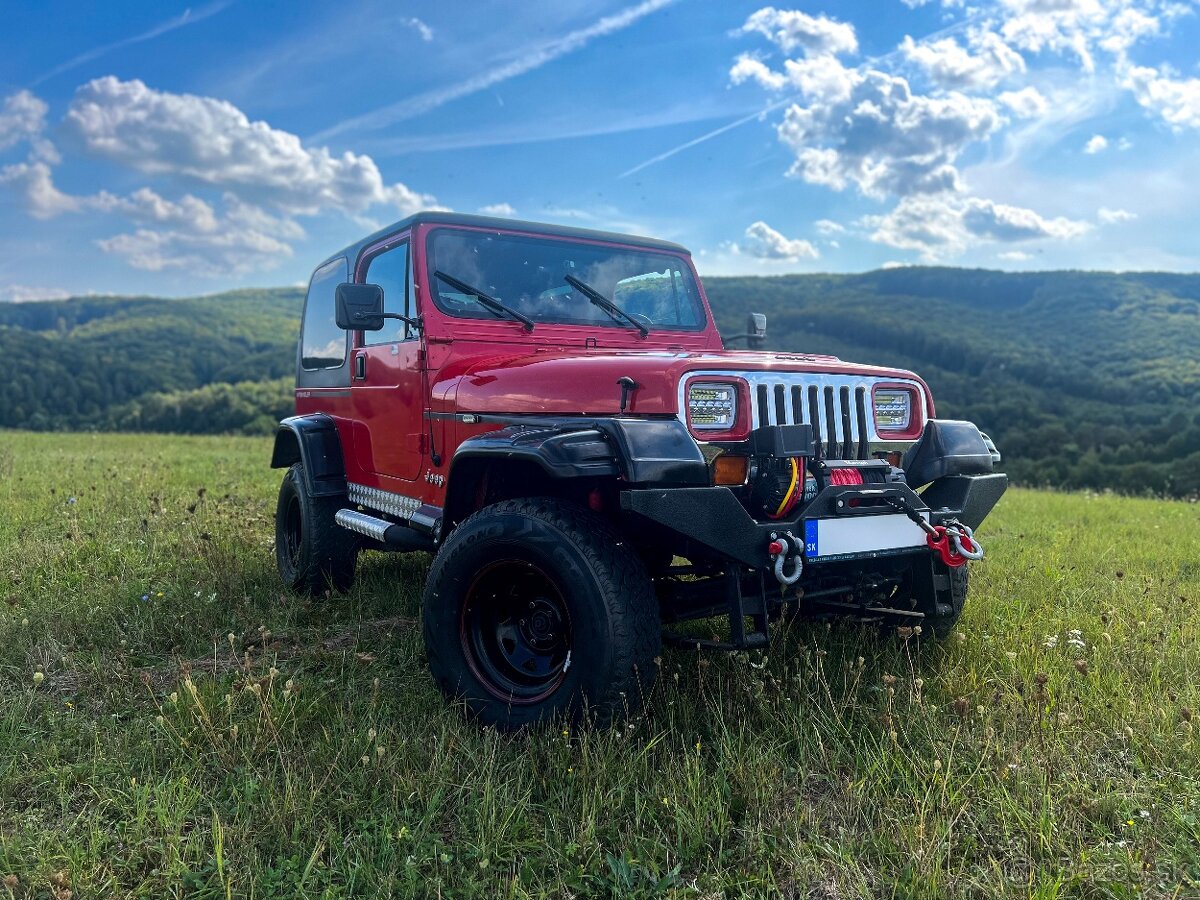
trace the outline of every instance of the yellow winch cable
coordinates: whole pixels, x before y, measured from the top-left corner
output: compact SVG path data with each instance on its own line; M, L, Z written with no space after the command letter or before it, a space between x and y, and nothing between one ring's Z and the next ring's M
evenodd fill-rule
M798 481L798 473L799 469L796 458L792 458L791 463L791 477L789 487L785 493L784 498L772 518L778 518L782 516L790 501L796 489Z

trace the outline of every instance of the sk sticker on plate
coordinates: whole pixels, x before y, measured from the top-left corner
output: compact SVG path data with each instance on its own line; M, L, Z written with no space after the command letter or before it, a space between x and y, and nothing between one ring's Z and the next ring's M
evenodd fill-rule
M805 548L804 553L806 557L811 558L815 557L819 555L818 524L818 520L806 520L805 525Z

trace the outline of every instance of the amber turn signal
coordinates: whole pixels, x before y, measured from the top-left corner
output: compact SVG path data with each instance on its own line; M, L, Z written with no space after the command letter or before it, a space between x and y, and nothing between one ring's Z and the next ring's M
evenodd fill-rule
M729 455L720 455L713 461L713 484L735 486L745 484L748 475L749 463L749 457Z

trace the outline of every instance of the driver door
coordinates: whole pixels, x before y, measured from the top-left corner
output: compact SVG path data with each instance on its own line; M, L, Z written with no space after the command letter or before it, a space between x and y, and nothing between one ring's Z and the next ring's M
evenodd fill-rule
M420 474L424 460L425 405L420 334L402 321L387 318L383 331L358 332L351 371L351 388L355 425L355 451L360 467L381 476L415 482ZM356 282L379 284L384 289L384 311L414 317L409 238L407 234L389 240L373 250L356 274Z

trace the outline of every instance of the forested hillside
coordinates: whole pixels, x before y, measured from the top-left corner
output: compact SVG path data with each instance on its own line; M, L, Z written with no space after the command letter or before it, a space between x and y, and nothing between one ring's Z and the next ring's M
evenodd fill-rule
M846 359L913 368L931 383L941 416L970 418L991 434L1004 452L1006 469L1022 482L1192 496L1200 489L1200 302L1200 275L1063 272L1015 273L937 268L903 268L852 275L797 275L766 278L711 278L704 281L723 333L741 332L747 311L768 312L770 348L833 353ZM302 291L280 289L241 291L194 299L98 298L0 306L0 345L7 389L0 393L0 428L261 433L287 411Z
M853 275L813 275L705 280L722 332L742 331L746 310L767 312L771 347L834 353L845 358L913 368L931 384L941 417L969 418L994 437L1003 453L1007 470L1026 483L1194 496L1200 488L1200 312L1200 276L1153 273L1127 274L1077 272L1015 273L939 268L904 268Z
M87 428L202 431L212 432L261 430L267 427L260 414L280 408L278 400L263 405L254 416L233 408L227 416L207 402L211 392L189 393L210 385L272 380L292 375L303 293L300 289L240 290L214 296L174 300L150 298L86 298L42 303L0 304L0 355L5 374L5 390L0 393L0 427L50 430ZM181 414L173 419L161 413L163 402L175 402ZM287 405L287 385L278 381L274 388ZM150 400L148 395L161 393L175 396ZM191 415L199 420L179 427ZM238 389L242 394L263 392ZM143 401L153 408L143 412Z

